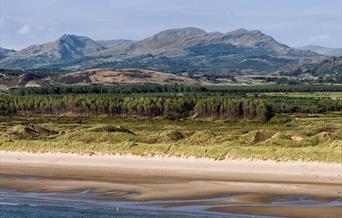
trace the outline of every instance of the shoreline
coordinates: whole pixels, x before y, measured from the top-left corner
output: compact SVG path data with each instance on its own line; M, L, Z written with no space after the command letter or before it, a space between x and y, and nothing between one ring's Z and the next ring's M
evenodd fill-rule
M138 168L147 168L159 170L165 169L185 171L193 169L205 171L217 172L225 171L224 167L229 167L229 173L235 172L255 174L256 173L299 175L304 174L307 176L315 176L340 177L342 183L342 163L333 163L313 161L290 160L286 161L265 160L253 159L229 159L217 160L209 158L186 157L168 156L161 156L157 155L151 156L141 156L129 154L103 154L99 153L93 154L88 154L53 152L40 152L38 153L22 151L6 151L0 150L0 163L4 165L11 164L17 164L24 163L30 165L45 164L53 166L77 166L100 167L112 167L107 164L116 163L112 168L125 167L133 169ZM88 162L90 161L97 161L95 162Z
M229 213L247 214L272 215L272 208L262 210L259 206L248 207L248 205L270 205L274 201L295 201L304 197L310 201L319 202L342 202L342 172L340 164L334 164L311 162L301 162L295 161L283 162L252 160L220 160L168 157L144 157L129 155L85 155L65 153L42 153L8 152L1 151L0 188L6 190L15 190L21 192L60 193L78 193L86 191L90 198L108 201L144 202L173 200L173 203L161 203L168 207L197 206L210 206L210 211ZM310 209L297 209L299 214L305 213L310 215ZM185 200L186 202L174 203L180 200ZM331 211L336 215L337 208ZM323 206L327 212L330 207ZM207 202L202 199L213 199Z
M179 156L165 155L151 155L153 156L145 155L141 155L127 154L125 153L121 154L99 153L89 153L67 152L42 152L22 151L0 150L0 155L6 155L6 161L14 161L13 156L18 155L23 157L33 155L46 156L47 159L50 156L61 156L77 158L97 158L108 159L110 158L114 160L116 159L145 160L153 161L160 160L165 160L196 161L202 161L220 163L229 162L244 163L248 162L251 163L255 162L271 164L279 166L282 165L294 166L305 165L309 164L315 167L329 166L332 167L341 167L342 163L332 162L327 162L308 160L309 161L297 160L266 160L246 158L235 158L217 159L206 157L185 156L183 157ZM31 159L32 164L35 161ZM41 160L35 162L41 162Z
M143 157L131 155L94 155L90 156L66 153L38 153L16 152L6 152L0 151L1 163L1 174L16 176L35 176L56 179L60 179L67 176L81 178L86 181L94 177L99 181L113 181L111 174L116 174L122 177L130 177L144 181L162 180L173 179L181 181L208 181L231 182L259 183L283 183L289 185L293 184L332 185L342 184L342 175L341 164L324 163L295 161L283 162L252 160L219 160L171 157ZM327 194L316 189L315 194L319 193L323 195ZM56 174L49 173L49 169L54 169ZM67 172L74 172L78 170L75 176ZM333 193L328 194L332 197Z

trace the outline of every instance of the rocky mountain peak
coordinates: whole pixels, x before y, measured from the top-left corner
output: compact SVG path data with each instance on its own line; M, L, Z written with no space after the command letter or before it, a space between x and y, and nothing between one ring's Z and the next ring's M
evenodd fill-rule
M165 30L153 36L156 38L169 37L188 37L201 36L206 34L207 32L202 29L193 27L185 27L187 28L183 28L171 29Z
M79 58L92 53L98 52L105 49L105 47L87 37L74 35L64 34L57 40L53 42L48 43L39 45L34 45L20 51L20 55L31 56L43 56L48 57L50 62L61 60L69 60Z
M122 40L117 40L97 41L101 44L109 48L100 54L107 54L107 55L111 52L115 54L128 54L134 56L150 54L155 55L163 54L168 55L178 55L184 53L184 48L188 47L188 46L198 42L200 40L205 38L208 33L200 28L190 27L185 28L167 29L147 38L140 41Z
M186 27L188 28L171 29L165 30L152 36L148 38L147 38L139 43L141 45L145 48L152 48L154 49L170 47L176 47L185 46L185 44L194 39L197 39L202 37L206 35L208 33L203 30L198 28L190 27Z

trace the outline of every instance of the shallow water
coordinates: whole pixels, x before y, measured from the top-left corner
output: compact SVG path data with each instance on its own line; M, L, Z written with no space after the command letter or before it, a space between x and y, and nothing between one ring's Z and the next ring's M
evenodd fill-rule
M91 218L100 217L126 217L131 218L136 217L143 218L166 217L170 218L187 217L263 217L258 216L231 214L227 214L212 212L207 212L206 209L221 206L239 206L239 204L210 205L191 205L191 203L197 203L218 202L226 200L237 195L225 195L220 198L189 200L175 200L159 201L137 202L131 202L107 200L101 200L90 197L91 193L91 189L86 189L77 193L47 193L27 192L23 193L12 190L8 190L0 189L0 218L25 217L35 217L39 218L44 217L87 217ZM300 205L320 207L321 206L342 206L342 202L338 199L327 202L323 202L312 200L310 196L288 196L284 201L283 196L278 198L275 195L274 200L271 204L250 204L247 206L300 206ZM185 206L169 207L161 206L172 203L187 203L191 206ZM101 193L105 195L115 194L115 191L108 193Z
M70 194L52 193L41 193L29 192L25 193L8 190L0 190L0 204L1 218L20 217L35 217L39 218L52 217L87 217L91 218L100 217L123 217L134 218L132 217L147 218L162 217L169 218L192 217L251 217L249 216L230 215L202 211L201 207L190 209L178 210L174 208L165 208L159 205L156 201L143 203L116 201L110 201L96 200L88 198L84 195L89 192L89 190L85 190L79 193Z

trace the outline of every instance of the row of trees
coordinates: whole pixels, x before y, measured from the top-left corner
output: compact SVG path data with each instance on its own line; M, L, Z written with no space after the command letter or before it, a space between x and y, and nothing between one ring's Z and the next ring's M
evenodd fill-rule
M273 110L277 113L311 113L309 114L322 113L332 111L342 111L342 99L321 98L289 97L270 97L264 99L268 104L272 105Z
M0 97L0 110L2 114L57 114L70 113L86 115L101 115L122 116L133 115L147 117L163 116L173 118L180 118L194 116L205 118L209 117L234 120L241 119L249 119L267 121L272 115L272 108L266 104L263 100L230 98L219 97L199 98L192 96L169 97L137 96L126 97L103 95L70 95L66 96L4 96Z
M342 111L342 101L330 99L286 98L281 97L271 98L246 98L224 97L198 97L194 95L174 96L122 96L100 95L57 95L53 96L0 96L0 114L57 114L70 113L95 116L99 115L122 116L127 116L132 115L146 117L165 116L163 117L182 118L192 116L203 118L213 118L233 120L242 119L246 119L266 121L272 117L274 113L292 113L296 112L303 113L320 113L330 111Z
M199 86L191 86L175 84L171 85L147 84L117 84L119 85L107 86L96 85L88 86L50 86L27 88L16 88L10 89L11 94L24 95L48 95L71 94L129 94L152 93L164 93L197 92L207 92L208 90L207 88Z
M96 85L90 86L48 86L32 88L15 88L10 90L10 93L18 95L43 95L76 94L128 94L151 93L212 93L217 94L221 93L226 94L237 94L271 92L335 92L342 91L342 85L336 85L332 86L324 85L274 85L252 86L193 86L176 84L172 85L146 84L117 84L119 85L107 86L100 86Z

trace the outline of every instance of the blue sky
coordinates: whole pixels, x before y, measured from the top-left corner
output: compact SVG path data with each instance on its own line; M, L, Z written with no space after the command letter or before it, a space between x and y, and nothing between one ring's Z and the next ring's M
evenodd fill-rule
M102 39L130 39L139 40L165 29L192 26L202 28L208 31L214 31L227 32L238 28L253 29L258 29L270 35L279 41L291 46L299 46L312 44L330 47L342 47L342 0L0 0L1 4L0 23L1 27L0 46L5 48L20 49L32 44L38 44L53 41L65 33L83 35L97 40Z

